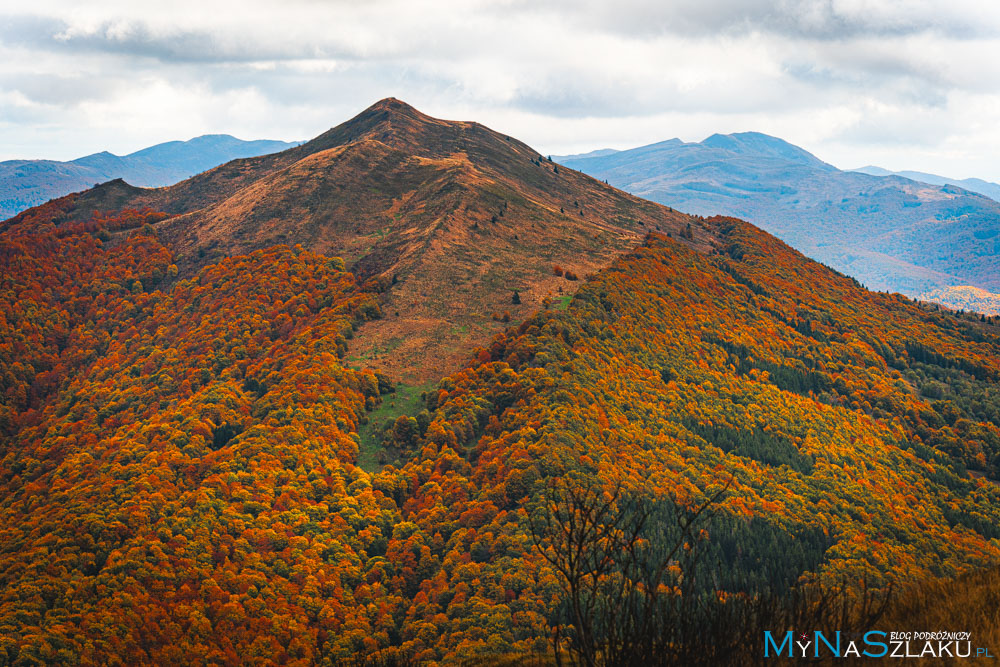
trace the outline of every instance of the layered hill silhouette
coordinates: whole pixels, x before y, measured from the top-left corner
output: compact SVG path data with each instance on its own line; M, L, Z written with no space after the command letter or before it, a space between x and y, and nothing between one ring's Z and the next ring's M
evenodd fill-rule
M320 138L287 152L231 163L171 188L142 191L117 182L28 211L0 230L0 605L0 659L11 664L295 664L520 663L574 658L615 649L649 664L751 664L762 661L761 628L857 628L858 607L904 585L961 576L1000 562L1000 328L996 319L966 316L867 289L749 224L729 217L693 218L630 196L541 158L527 146L475 124L434 120L387 99ZM507 299L514 323L449 341L453 356L438 341L412 347L427 356L357 358L402 321L411 339L462 316L473 322L490 299ZM397 380L429 368L446 370L409 395ZM566 569L564 529L581 536L582 558ZM593 606L592 622L573 613L574 585ZM622 649L619 630L627 628L635 642Z
M803 150L772 136L750 132L727 135L714 135L699 143L687 143L676 139L624 151L585 156L567 156L556 160L628 191L690 213L706 215L725 214L743 218L781 238L804 253L858 279L871 289L897 291L915 298L953 286L971 286L997 294L1000 287L1000 202L951 184L935 185L893 175L881 175L839 170ZM962 307L943 299L947 305Z
M860 172L875 176L898 176L925 183L936 185L951 185L984 195L995 200L1000 200L1000 184L977 178L971 178L957 179L924 172L908 170L894 171L875 166L867 166L850 170L854 172Z
M170 185L235 158L250 157L287 149L297 144L287 142L268 140L243 141L228 135L205 135L186 141L172 141L149 147L121 157L105 151L65 162L50 160L12 160L0 162L0 221L31 207L39 205L51 199L87 189L98 183L120 178L135 186L154 187Z
M65 221L85 220L96 211L149 208L173 215L156 229L177 253L182 277L218 259L283 243L341 257L362 280L375 279L383 284L385 318L370 325L363 340L352 343L352 356L415 381L435 379L464 359L471 345L481 345L502 328L504 311L518 321L549 299L567 296L575 286L565 275L583 277L638 243L649 230L690 235L688 242L707 249L712 237L697 220L624 193L577 172L558 167L521 142L474 123L444 121L428 117L399 100L386 99L302 146L269 155L233 161L170 187L157 189L135 188L117 180L52 205L64 209ZM30 212L6 224L17 227Z

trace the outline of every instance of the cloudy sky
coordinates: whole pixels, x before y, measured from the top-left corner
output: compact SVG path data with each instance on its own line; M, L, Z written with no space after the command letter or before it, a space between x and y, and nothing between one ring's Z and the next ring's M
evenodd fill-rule
M625 148L675 137L695 142L715 132L760 131L786 138L843 169L867 164L1000 180L1000 4L973 0L412 0L242 0L235 2L173 0L161 3L110 0L6 2L0 3L0 157L69 159L104 149L123 154L158 142L210 133L230 133L242 138L307 139L348 118L382 97L396 96L437 117L479 121L526 141L544 153L563 154L604 147Z

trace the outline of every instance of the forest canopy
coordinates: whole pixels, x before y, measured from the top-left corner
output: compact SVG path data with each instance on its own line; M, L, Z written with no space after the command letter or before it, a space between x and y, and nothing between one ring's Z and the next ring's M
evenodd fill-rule
M0 351L0 664L329 663L361 653L448 662L485 654L547 652L553 631L563 626L564 581L530 522L555 482L573 478L650 503L648 512L693 511L711 498L714 509L697 528L698 549L723 573L711 586L718 599L775 586L820 586L851 579L885 590L891 583L949 577L996 562L1000 554L1000 395L1000 336L994 324L922 307L897 295L873 293L737 220L709 219L720 240L711 255L660 234L580 285L565 309L543 309L470 354L467 366L442 379L379 437L399 462L368 473L359 466L359 431L394 383L345 359L348 340L379 314L380 281L360 283L340 259L282 245L220 260L188 278L178 276L172 249L157 236L158 213L129 211L66 227L41 221L0 235ZM678 535L664 529L642 538L674 545Z

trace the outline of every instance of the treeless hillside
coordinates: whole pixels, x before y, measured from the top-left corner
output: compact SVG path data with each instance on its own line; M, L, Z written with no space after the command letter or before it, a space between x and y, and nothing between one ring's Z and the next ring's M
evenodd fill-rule
M272 155L234 161L166 189L139 189L114 181L65 201L65 220L85 220L98 211L149 208L174 215L157 226L158 234L175 251L182 278L217 260L284 243L343 258L360 280L377 279L383 291L384 319L370 325L351 347L351 358L411 381L437 379L463 361L471 345L482 344L503 328L504 311L518 321L545 302L575 291L572 278L585 276L639 243L649 230L670 233L701 250L710 251L713 237L699 220L627 194L545 159L527 145L475 123L436 120L391 97L301 146ZM9 221L8 226L26 223L31 211Z

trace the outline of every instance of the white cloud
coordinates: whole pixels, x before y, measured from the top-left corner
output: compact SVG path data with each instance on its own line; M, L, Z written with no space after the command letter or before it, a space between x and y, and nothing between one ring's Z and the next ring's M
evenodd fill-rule
M637 145L674 137L697 141L714 132L754 130L776 134L846 168L868 163L1000 180L1000 107L1000 7L967 0L693 0L653 3L642 0L511 0L239 1L180 0L170 3L39 0L0 18L0 157L70 158L105 148L122 154L156 142L224 131L246 138L306 139L344 120L381 97L395 95L436 116L479 120L552 153Z

